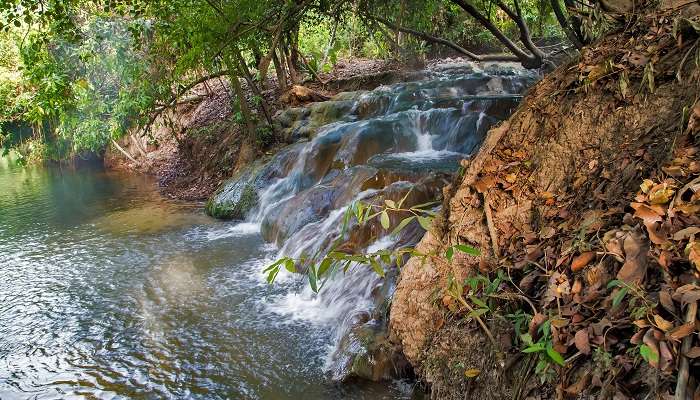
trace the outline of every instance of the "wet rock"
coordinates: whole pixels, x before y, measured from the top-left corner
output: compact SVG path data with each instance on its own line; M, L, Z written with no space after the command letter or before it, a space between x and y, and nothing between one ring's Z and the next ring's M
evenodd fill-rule
M390 343L385 321L377 320L370 320L353 328L343 339L339 348L335 355L335 364L332 373L335 380L347 381L354 379L363 379L377 381L405 378L412 375L412 367L398 349Z
M248 171L238 178L228 182L209 199L204 209L210 216L221 219L245 219L248 213L257 205L258 199L257 193L253 184L252 172Z
M331 211L341 207L351 201L360 191L366 181L374 177L377 173L376 169L363 166L359 166L343 171L337 171L325 179L321 183L299 193L279 206L272 209L262 220L261 233L265 239L273 242L282 243L292 235L306 225L316 222L327 216Z
M253 164L228 181L214 193L205 206L205 210L208 215L221 219L245 219L251 211L257 207L261 191L273 181L286 175L294 163L304 143L286 147L268 161L262 160Z

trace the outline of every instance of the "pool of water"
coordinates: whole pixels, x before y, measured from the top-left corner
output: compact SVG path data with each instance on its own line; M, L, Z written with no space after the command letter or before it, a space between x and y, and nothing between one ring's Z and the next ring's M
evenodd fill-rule
M203 215L202 205L169 201L160 196L154 183L147 177L125 176L94 169L22 168L0 157L0 399L279 399L380 399L413 398L411 382L358 383L333 383L323 366L333 343L329 323L313 323L275 310L275 304L290 291L284 284L266 285L261 271L275 256L277 251L261 239L258 226L250 223L220 222Z

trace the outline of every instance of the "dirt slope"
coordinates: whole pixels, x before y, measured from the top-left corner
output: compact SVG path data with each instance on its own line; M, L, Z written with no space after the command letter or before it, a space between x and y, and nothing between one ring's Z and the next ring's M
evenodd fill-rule
M686 336L697 345L696 317L691 308L699 292L695 233L699 232L697 183L698 167L697 134L700 126L699 75L695 60L698 32L680 17L698 16L698 4L688 2L684 7L646 11L646 16L630 18L624 30L610 35L584 51L579 61L559 67L533 88L511 119L491 130L477 157L464 162L465 174L448 189L443 214L418 246L418 251L439 255L411 259L403 269L391 309L391 333L422 379L432 386L433 398L550 398L591 394L598 397L635 398L643 392L672 393L681 358L681 342ZM485 285L462 286L465 278L480 275L494 279L499 270L503 278L496 291L487 293ZM454 244L467 244L481 249L480 258L457 252L450 263L441 255ZM527 332L542 348L525 355L520 334ZM516 333L513 314L519 311L534 315ZM481 307L474 296L490 309L476 318L462 302L475 309ZM672 331L684 325L686 312L691 313L686 335ZM558 366L556 353L566 359L565 366ZM700 368L695 368L690 381L697 379ZM690 112L690 122L682 116Z

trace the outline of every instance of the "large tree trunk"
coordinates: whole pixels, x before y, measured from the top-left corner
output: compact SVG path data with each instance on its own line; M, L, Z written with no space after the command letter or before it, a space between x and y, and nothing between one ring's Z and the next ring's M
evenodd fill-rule
M528 378L540 379L532 373L534 362L516 348L511 348L513 331L497 318L484 317L496 341L492 343L479 325L451 317L441 302L451 279L459 282L478 273L487 274L499 269L514 276L529 263L537 263L550 274L560 273L572 281L581 277L570 272L568 262L558 265L550 260L568 260L564 251L569 231L586 230L586 211L601 210L607 213L603 220L620 222L626 206L631 202L643 178L667 159L681 135L681 110L696 104L700 86L697 66L682 60L697 42L697 33L688 30L676 42L670 34L673 17L679 16L679 11L647 10L647 16L626 30L609 35L591 47L583 50L580 62L561 66L532 88L515 114L508 120L490 131L478 154L464 164L464 175L448 189L441 216L416 248L423 253L444 254L448 247L457 244L471 245L482 250L480 258L458 252L450 263L441 257L413 258L403 267L391 307L390 324L393 340L399 345L422 379L432 385L434 398L525 398ZM547 303L532 295L533 304L544 314L561 312ZM627 56L636 49L650 49L650 54L640 53L654 68ZM464 368L481 371L478 380L464 378ZM575 358L576 363L590 362L590 355ZM554 390L539 391L542 397L554 396ZM653 84L649 86L649 70L656 72ZM680 68L683 82L675 78L675 71ZM657 24L662 15L667 17L665 24ZM564 369L560 383L566 388ZM532 314L529 306L523 302L524 310ZM619 65L610 68L610 60Z

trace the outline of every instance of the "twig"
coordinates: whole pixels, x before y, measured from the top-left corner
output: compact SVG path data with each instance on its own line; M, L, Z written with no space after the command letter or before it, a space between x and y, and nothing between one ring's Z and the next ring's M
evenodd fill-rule
M474 308L463 298L460 296L456 298L460 301L460 303L466 307L477 321L482 328L494 347L494 350L498 352L498 346L496 341L494 337L491 332L483 321L475 312Z
M112 142L115 147L125 156L130 160L135 163L137 163L137 161L126 151L113 139L112 138Z
M681 349L679 353L680 360L678 377L677 382L674 399L677 400L686 400L686 396L689 376L689 362L688 358L685 354L690 350L693 338L694 335L689 335L684 337L681 345ZM696 301L688 305L686 316L686 323L691 323L695 320L698 309L697 301Z
M498 245L498 239L497 234L494 223L488 195L487 193L483 193L484 201L484 208L486 216L487 224L492 243L493 248L493 252L496 257L500 259L500 253Z

